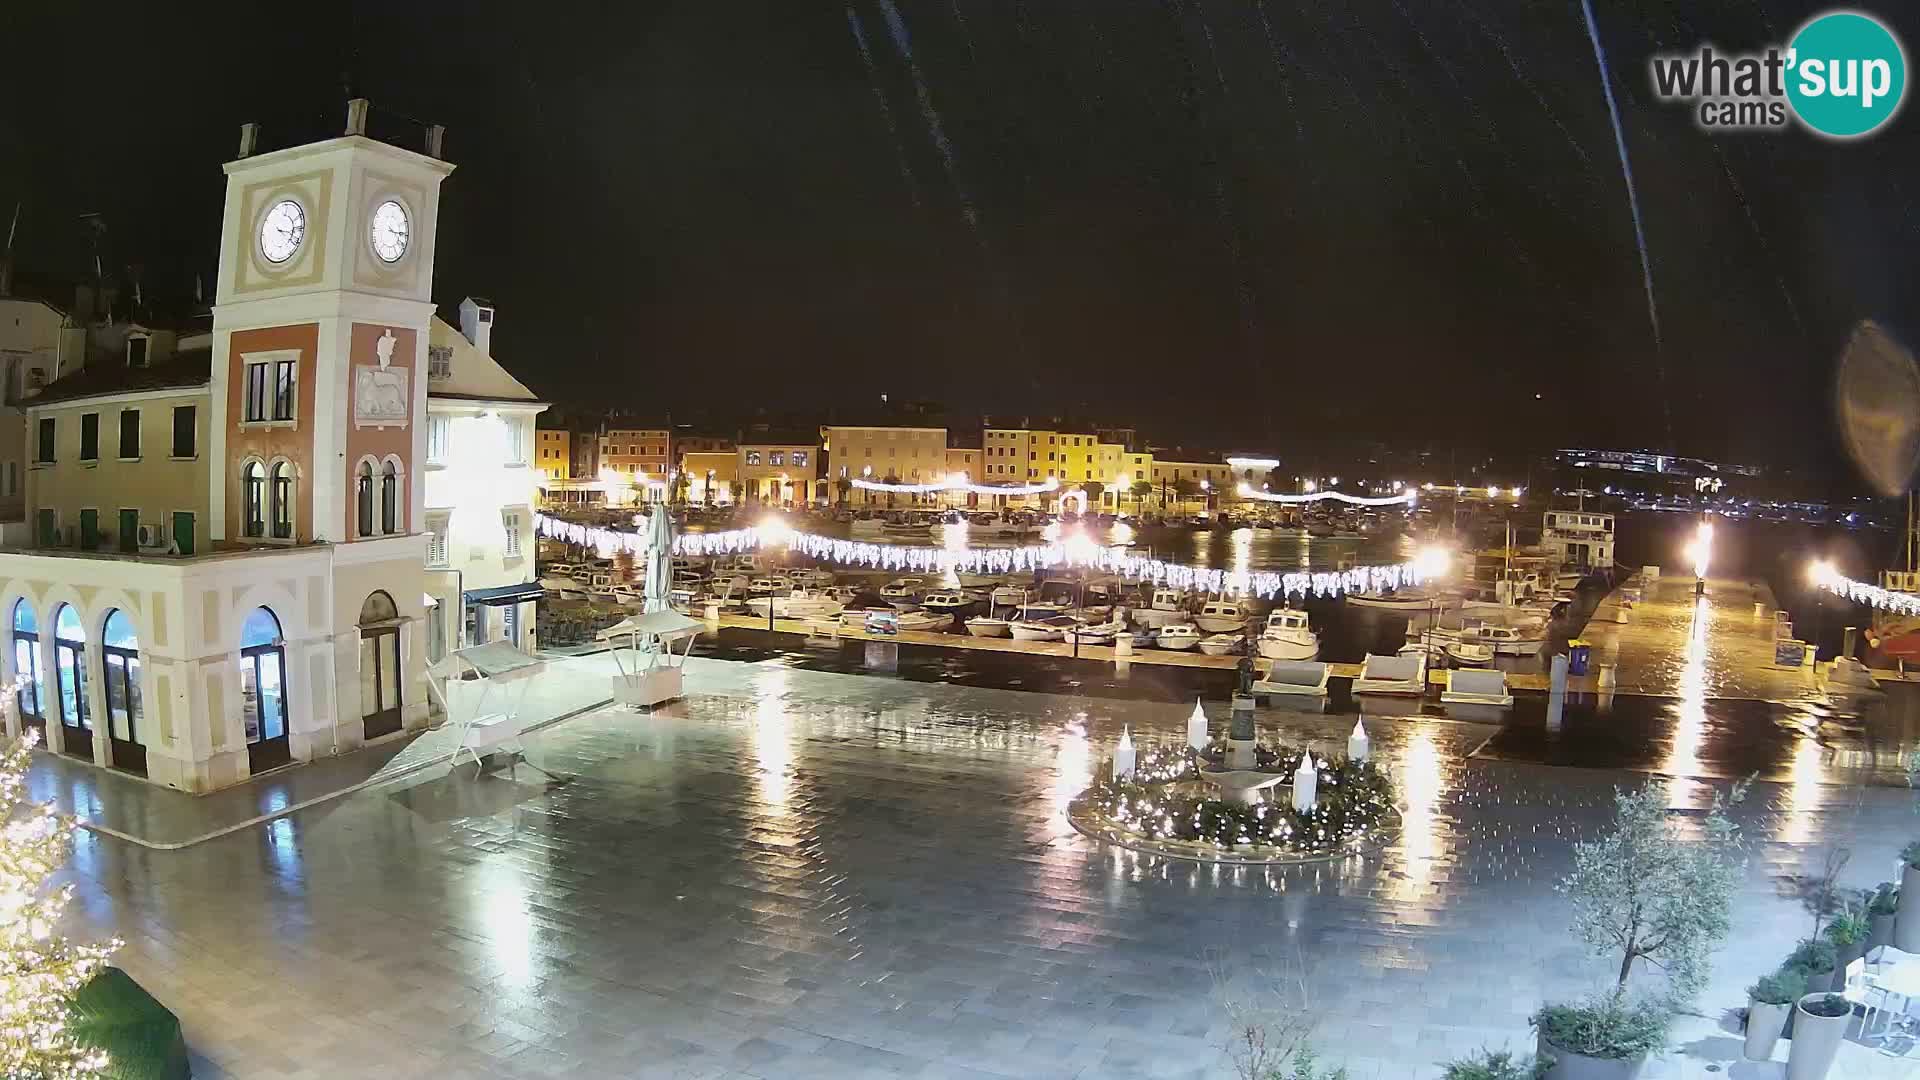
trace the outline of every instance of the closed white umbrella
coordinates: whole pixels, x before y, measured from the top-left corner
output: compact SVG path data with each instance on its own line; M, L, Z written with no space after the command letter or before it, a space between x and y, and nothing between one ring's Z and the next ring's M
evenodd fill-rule
M671 561L672 555L672 543L671 526L666 506L656 503L649 512L646 574L644 586L644 611L651 612L667 610L672 577Z

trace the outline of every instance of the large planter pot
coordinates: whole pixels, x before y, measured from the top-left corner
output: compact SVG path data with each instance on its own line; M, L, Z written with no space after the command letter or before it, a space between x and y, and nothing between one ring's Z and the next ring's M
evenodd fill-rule
M1806 1010L1807 1004L1828 996L1822 992L1801 997L1794 1010L1794 1034L1791 1040L1786 1080L1824 1080L1832 1065L1851 1019L1851 1011L1835 1017L1820 1016Z
M1544 1080L1636 1080L1646 1061L1645 1056L1628 1059L1598 1058L1572 1052L1554 1045L1542 1034L1537 1041L1537 1051L1542 1060L1551 1059L1553 1063L1544 1075Z
M1894 944L1894 926L1896 915L1869 915L1870 930L1867 942L1868 951L1875 947Z
M1744 1055L1749 1060L1762 1061L1771 1059L1775 1047L1794 1008L1793 1004L1777 1004L1761 1003L1750 998L1747 1014Z
M1806 977L1806 984L1808 988L1819 987L1830 985L1833 975L1833 969L1823 972L1807 972ZM1796 1009L1788 1012L1782 1034L1786 1038L1792 1039L1798 1010Z
M1920 869L1903 865L1901 895L1901 901L1896 912L1892 944L1897 948L1910 952L1920 952Z
M1863 956L1867 947L1864 941L1855 945L1839 948L1836 968L1825 985L1832 993L1840 993L1844 991L1847 977L1847 968L1849 964ZM1814 984L1809 983L1809 990L1815 989Z

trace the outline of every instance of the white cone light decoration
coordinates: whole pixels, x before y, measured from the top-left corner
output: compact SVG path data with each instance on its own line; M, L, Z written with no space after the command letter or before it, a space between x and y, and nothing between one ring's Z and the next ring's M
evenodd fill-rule
M1370 741L1361 722L1357 720L1353 731L1348 740L1348 755L1350 760L1357 763L1367 761L1370 751Z
M1130 737L1130 728L1123 726L1123 734L1116 748L1113 763L1113 774L1115 781L1131 778L1135 771L1137 755L1134 745Z
M1190 747L1196 750L1205 749L1209 742L1208 721L1201 704L1197 698L1195 708L1188 721L1187 740Z
M1316 799L1317 773L1312 755L1309 751L1302 759L1293 779L1293 806L1296 811L1305 812L1313 809Z

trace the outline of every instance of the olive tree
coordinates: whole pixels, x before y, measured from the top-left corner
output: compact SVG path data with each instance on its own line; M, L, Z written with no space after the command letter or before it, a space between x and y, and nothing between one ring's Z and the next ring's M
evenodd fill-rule
M1644 960L1666 973L1674 1001L1688 1001L1703 988L1709 975L1713 950L1729 933L1731 902L1742 868L1737 827L1724 813L1728 801L1717 794L1696 839L1680 835L1668 810L1668 789L1660 782L1634 790L1615 790L1613 822L1600 837L1574 845L1574 870L1559 886L1574 902L1573 930L1598 954L1620 957L1614 993L1623 992L1637 961ZM1730 802L1744 797L1745 784L1734 786Z

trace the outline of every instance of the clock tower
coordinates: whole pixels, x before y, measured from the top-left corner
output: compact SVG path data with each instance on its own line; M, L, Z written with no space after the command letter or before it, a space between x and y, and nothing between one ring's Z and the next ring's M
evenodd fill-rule
M209 533L216 547L309 552L317 545L330 546L329 574L292 585L313 643L310 671L315 689L331 681L332 714L294 725L292 756L304 759L426 723L421 616L425 549L422 471L426 450L427 349L440 185L454 167L438 158L439 128L427 129L421 153L366 136L367 102L354 100L342 136L284 149L256 153L257 127L243 128L239 157L229 163L213 323L208 433Z

